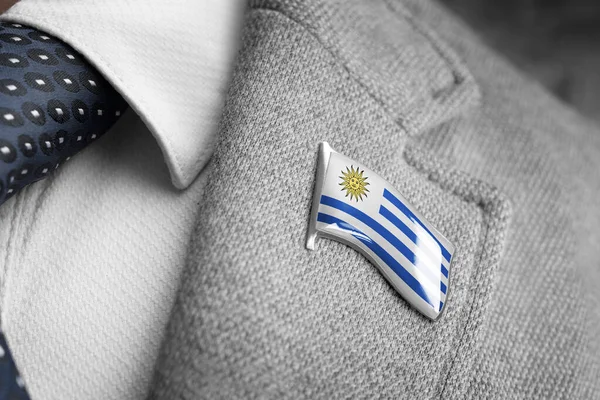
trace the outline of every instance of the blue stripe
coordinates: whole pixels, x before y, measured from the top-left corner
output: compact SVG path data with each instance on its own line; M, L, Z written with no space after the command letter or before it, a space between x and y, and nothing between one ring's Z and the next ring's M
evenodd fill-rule
M434 307L432 303L429 299L424 289L417 279L415 278L384 249L380 246L368 236L350 224L333 216L318 212L317 221L329 224L335 224L342 229L351 233L353 237L360 241L389 266L396 274L402 280L427 303Z
M406 245L384 227L371 217L352 206L344 202L322 194L321 199L321 204L333 207L350 215L356 218L368 226L375 231L385 239L410 261L413 265L417 266L417 257Z
M380 207L379 213L387 219L405 234L413 243L417 244L418 239L416 234L405 224L397 217L385 207L382 204Z
M443 307L444 303L440 301L439 310L440 313Z
M418 239L416 234L412 230L390 211L382 205L380 207L379 213L388 220L399 229L414 243L418 246L419 244L417 243ZM445 277L448 277L448 270L443 264L439 264L441 265L441 271Z
M442 244L437 238L420 220L413 212L388 190L384 189L383 196L393 204L409 218L422 227L425 231L429 233L434 240L438 243L442 251L442 254L447 261L450 262L451 256L449 252Z
M442 293L445 294L446 294L447 290L447 289L446 285L442 282L440 282L441 284L440 288Z

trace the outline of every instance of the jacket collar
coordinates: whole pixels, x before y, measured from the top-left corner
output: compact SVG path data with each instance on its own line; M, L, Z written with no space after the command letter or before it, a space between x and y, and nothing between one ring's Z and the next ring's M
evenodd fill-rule
M179 188L185 188L192 182L211 156L216 128L235 50L234 42L237 38L238 17L241 13L241 2L234 0L214 0L199 2L191 0L162 1L152 0L127 0L94 2L74 0L49 1L39 0L22 0L3 15L2 19L28 24L58 37L84 55L125 98L147 125L160 145L174 185Z
M403 0L377 0L373 1L357 0L334 1L318 0L303 3L296 0L250 0L251 7L272 9L282 12L308 29L344 66L348 71L387 111L410 136L416 135L459 114L479 103L480 95L476 82L462 61L432 30L422 24L406 7Z

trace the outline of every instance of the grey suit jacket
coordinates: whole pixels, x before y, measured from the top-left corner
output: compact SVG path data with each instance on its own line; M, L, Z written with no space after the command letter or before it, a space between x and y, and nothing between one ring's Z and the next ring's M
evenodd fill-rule
M596 398L600 395L600 269L599 265L600 215L597 198L600 191L600 131L490 52L451 15L433 5L414 0L254 1L247 13L242 43L220 128L220 135L181 286L157 368L152 399L199 398ZM451 293L443 319L433 323L413 310L362 255L342 244L322 239L314 253L304 249L316 165L317 145L322 141L379 172L456 245Z

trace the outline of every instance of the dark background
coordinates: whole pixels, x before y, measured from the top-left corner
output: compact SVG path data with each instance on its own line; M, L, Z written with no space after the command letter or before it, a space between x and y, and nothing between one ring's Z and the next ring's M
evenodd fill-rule
M504 55L531 77L539 81L559 97L572 105L590 118L600 121L600 0L439 0L458 15L480 34L486 43Z

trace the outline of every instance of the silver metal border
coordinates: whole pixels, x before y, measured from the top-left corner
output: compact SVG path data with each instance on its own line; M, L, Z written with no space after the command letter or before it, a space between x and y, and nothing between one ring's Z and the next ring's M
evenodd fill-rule
M315 250L315 244L316 240L319 235L318 231L316 229L318 210L323 186L331 154L336 153L327 142L323 142L319 143L317 170L313 194L313 199L306 243L306 248L310 250Z
M404 297L389 278L378 262L365 252L357 245L349 241L320 232L316 230L318 212L322 191L330 159L332 153L338 153L326 142L319 143L317 166L312 205L306 242L306 248L314 251L317 238L321 236L340 242L347 245L357 251L371 262L385 278L388 283L394 288L399 297L422 315L431 320L436 321L440 319L445 313L448 301L451 297L452 277L452 264L456 249L454 245L434 226L420 213L416 207L401 195L402 198L406 203L414 214L439 238L451 249L451 258L448 264L448 278L447 291L443 309L434 317L430 314L417 309L413 304Z

